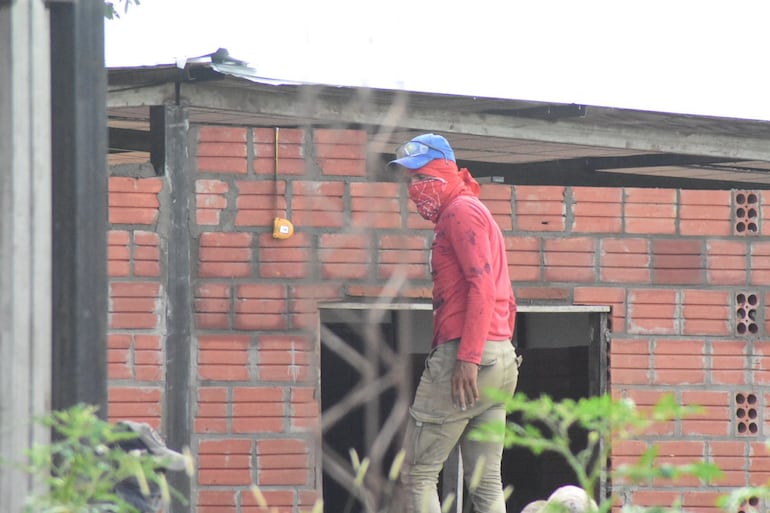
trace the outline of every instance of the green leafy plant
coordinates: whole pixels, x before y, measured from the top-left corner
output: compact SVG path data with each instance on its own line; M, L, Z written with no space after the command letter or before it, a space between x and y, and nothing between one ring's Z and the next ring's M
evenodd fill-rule
M104 3L105 12L104 17L111 20L120 18L122 9L123 14L127 13L130 5L140 5L140 0L106 0Z
M770 501L770 479L765 484L754 486L747 486L736 489L730 493L722 496L717 500L717 505L726 511L731 512L748 511L753 512L760 511L759 505L762 500L766 506ZM770 440L765 441L765 450L770 454Z
M40 420L42 424L52 429L53 441L49 444L34 445L28 452L27 472L37 477L42 485L39 490L26 499L25 513L139 513L139 509L126 501L115 489L123 484L131 483L137 487L143 496L158 495L162 502L169 503L171 492L157 457L145 452L121 449L117 444L137 438L136 434L104 421L97 417L95 406L78 405L66 410L54 412Z
M527 448L537 455L549 450L561 455L575 474L578 486L584 490L595 490L599 482L607 476L605 466L613 441L643 438L653 425L698 414L704 410L698 406L683 406L677 403L672 394L663 395L653 407L642 410L629 400L614 400L608 395L573 400L569 399L558 402L545 395L533 400L521 394L510 397L505 393L493 390L486 390L496 399L505 404L508 412L518 414L519 421L487 425L471 434L475 439L486 440L490 437L503 437L506 447L519 446ZM653 445L633 463L620 465L610 471L614 483L644 484L663 479L673 481L685 477L696 477L706 486L722 476L721 470L714 464L699 461L678 465L657 461L658 447ZM770 484L763 486L739 488L720 498L718 505L726 511L759 511L756 507L760 500L770 500ZM349 487L351 494L343 512L352 511L354 496L362 498L370 497L378 489L367 489L366 477L371 468L369 459L360 457L354 449L349 450L353 478ZM405 454L401 450L394 460L381 493L387 498L379 507L369 504L364 505L365 511L393 511L391 502ZM623 507L623 513L682 513L681 505L645 507L631 504ZM542 500L538 513L570 513L574 511L562 503ZM606 497L598 504L597 513L606 513L612 509L612 497ZM585 433L585 447L574 451L574 436L577 430ZM442 500L442 512L451 511L456 498L451 492ZM258 487L253 486L252 491L259 507L268 508L268 504ZM319 498L311 513L320 513L323 509L323 502ZM468 487L473 490L475 478L471 478ZM508 488L504 492L506 499L512 490Z
M733 491L729 494L722 496L717 500L717 505L726 511L733 512L747 511L752 512L756 512L760 511L759 505L760 501L767 502L770 498L770 483L760 486L754 486L742 487Z
M533 400L521 394L511 397L494 390L487 390L489 394L505 404L508 413L518 413L519 422L507 422L503 425L488 425L472 434L477 440L503 436L506 447L519 446L527 448L535 454L551 451L560 455L574 472L579 487L589 492L595 490L603 477L613 441L638 438L655 423L678 419L702 412L700 407L679 405L671 394L664 395L649 411L641 411L631 400L614 400L608 395L590 397L577 400L567 399L558 402L545 395ZM659 451L653 444L634 464L624 464L612 469L612 481L640 484L659 478L674 480L691 475L707 485L723 474L715 464L697 461L682 466L655 462ZM585 447L573 452L571 435L581 429L586 435ZM611 498L604 498L599 504L599 512L609 511L612 505Z

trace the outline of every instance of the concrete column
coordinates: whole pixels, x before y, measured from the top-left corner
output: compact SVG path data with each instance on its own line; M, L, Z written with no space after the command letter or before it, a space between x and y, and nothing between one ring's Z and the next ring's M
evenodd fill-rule
M24 461L27 448L34 443L47 443L50 432L33 423L34 418L50 410L51 389L51 158L49 14L43 0L0 0L0 391L0 458L18 462ZM14 467L4 464L0 468L0 512L20 513L25 498L36 485L32 479Z
M52 119L53 259L52 263L53 325L53 384L52 407L58 411L80 403L96 405L102 418L107 419L107 330L108 306L107 261L108 187L107 160L106 73L104 66L104 5L102 0L79 0L75 2L50 2L51 68L53 86L51 91Z
M167 243L166 324L166 374L163 428L168 446L176 451L191 446L193 389L192 368L193 299L194 293L192 285L193 270L190 228L192 220L195 194L188 147L189 127L187 108L180 106L165 105L151 107L151 126L153 146L157 148L158 170L165 175L170 195L168 222L163 227ZM192 497L190 478L182 472L172 472L167 476L173 488L189 499ZM174 499L170 508L171 513L185 513L191 511L192 501L185 505Z

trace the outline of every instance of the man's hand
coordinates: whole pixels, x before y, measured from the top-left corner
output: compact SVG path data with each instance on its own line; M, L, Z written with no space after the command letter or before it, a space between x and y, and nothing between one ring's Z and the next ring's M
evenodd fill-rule
M452 390L452 396L454 405L462 410L472 406L479 399L478 382L477 384L478 372L478 366L474 363L458 360L457 359L453 372L451 380Z

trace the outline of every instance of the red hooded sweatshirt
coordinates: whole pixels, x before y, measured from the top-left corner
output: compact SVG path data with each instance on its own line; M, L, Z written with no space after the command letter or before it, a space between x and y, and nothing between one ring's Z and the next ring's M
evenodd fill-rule
M478 198L479 186L466 169L458 170L455 162L436 159L414 173L438 177L448 181L442 194L434 231L431 259L431 272L433 279L433 308L434 314L433 347L455 339L460 340L457 359L474 363L480 363L485 341L509 341L513 334L516 310L516 303L509 276L505 244L501 230L487 208Z

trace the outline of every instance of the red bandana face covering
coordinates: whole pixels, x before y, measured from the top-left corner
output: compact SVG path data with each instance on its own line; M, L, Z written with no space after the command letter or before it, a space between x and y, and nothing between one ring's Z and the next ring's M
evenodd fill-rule
M417 181L410 185L408 191L409 197L415 204L418 211L423 218L430 221L435 222L437 218L441 204L441 197L447 185L447 181L441 178L435 177L432 177Z

